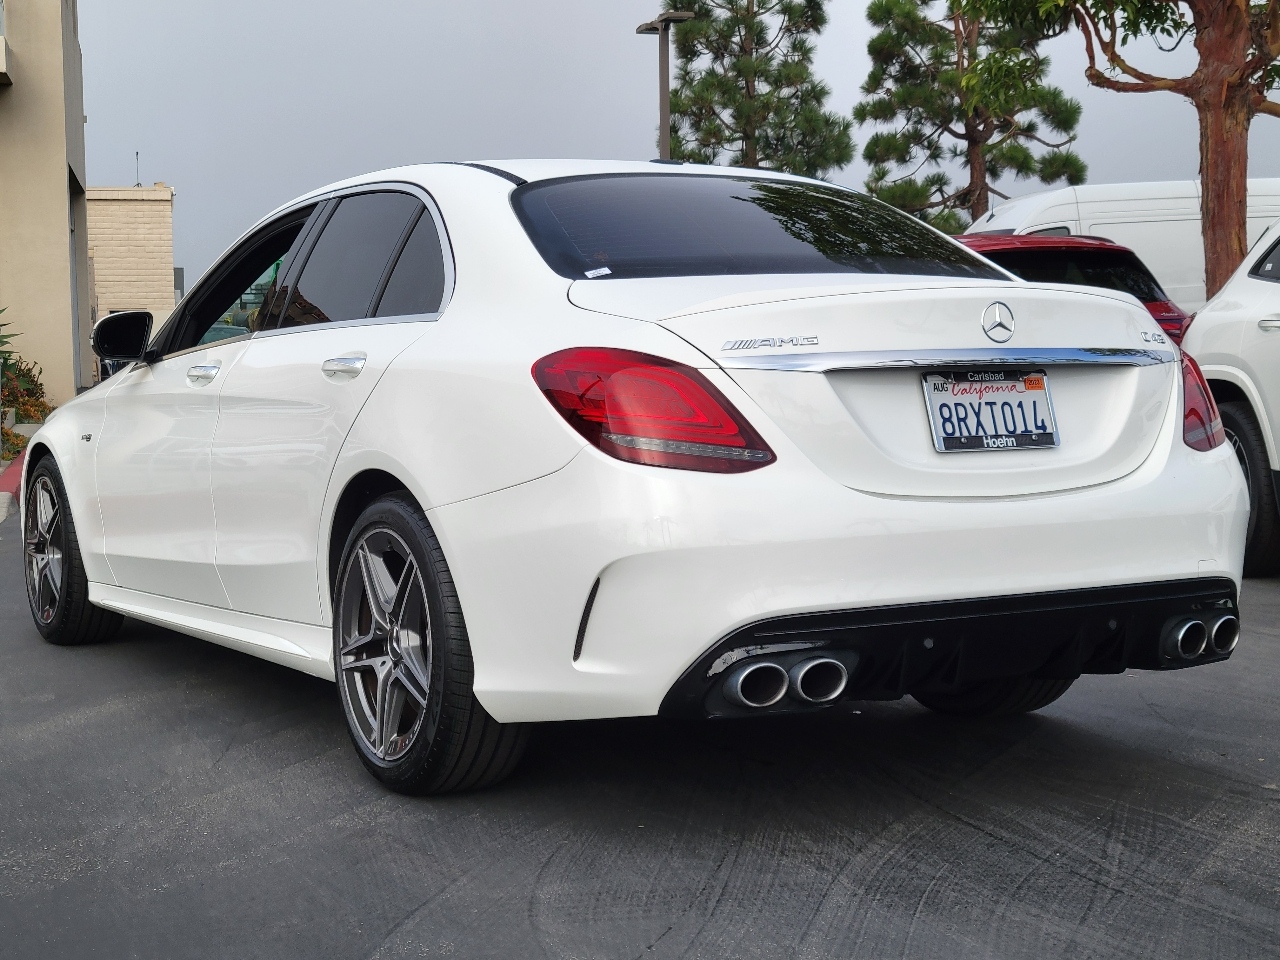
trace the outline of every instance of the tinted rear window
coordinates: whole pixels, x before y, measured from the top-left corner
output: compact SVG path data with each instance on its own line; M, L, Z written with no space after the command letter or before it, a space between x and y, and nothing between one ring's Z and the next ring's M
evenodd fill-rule
M933 232L915 219L858 193L814 184L705 175L643 174L575 178L538 182L519 187L512 196L515 210L531 239L548 264L564 277L602 279L712 275L824 273L889 273L989 279L1006 279L967 251Z
M1027 281L1102 287L1129 293L1144 303L1167 301L1168 297L1153 276L1134 254L1113 250L1037 249L986 251L985 256Z

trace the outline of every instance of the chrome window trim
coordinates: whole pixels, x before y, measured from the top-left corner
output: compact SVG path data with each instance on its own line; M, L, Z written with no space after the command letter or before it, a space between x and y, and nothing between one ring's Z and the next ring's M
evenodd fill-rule
M723 356L716 360L726 370L764 370L826 373L843 370L902 368L929 368L967 366L1031 366L1085 364L1144 366L1175 362L1178 356L1174 351L1124 348L1050 348L1028 349L975 348L920 351L863 351L769 355Z
M301 325L255 332L249 339L257 339L282 335L324 330L365 326L377 324L421 322L434 322L439 320L443 311L429 314L358 318L344 321Z

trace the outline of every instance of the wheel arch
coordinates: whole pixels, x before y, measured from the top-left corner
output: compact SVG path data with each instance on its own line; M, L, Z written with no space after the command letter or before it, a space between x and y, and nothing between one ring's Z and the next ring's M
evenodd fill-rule
M1232 367L1213 365L1203 365L1202 370L1217 403L1240 401L1248 403L1262 431L1270 466L1273 471L1280 470L1280 455L1269 419L1258 388L1244 372Z
M327 567L325 580L328 591L327 598L331 605L333 599L342 550L361 513L372 503L381 497L393 492L403 492L417 500L407 484L392 473L380 468L367 468L357 473L347 481L336 501L330 521L327 552Z

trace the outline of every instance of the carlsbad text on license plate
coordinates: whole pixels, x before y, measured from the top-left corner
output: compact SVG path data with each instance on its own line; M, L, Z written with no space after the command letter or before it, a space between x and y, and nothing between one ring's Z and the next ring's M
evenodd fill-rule
M1059 444L1046 375L1042 370L979 369L925 374L924 389L936 449L940 452L986 451L1053 447Z

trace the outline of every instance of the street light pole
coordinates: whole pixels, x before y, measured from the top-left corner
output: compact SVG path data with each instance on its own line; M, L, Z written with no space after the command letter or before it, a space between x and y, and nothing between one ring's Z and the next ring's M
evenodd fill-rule
M657 35L659 39L659 159L670 160L670 69L669 60L671 24L686 21L695 17L692 12L670 11L662 14L654 20L640 25L635 32L639 35Z

